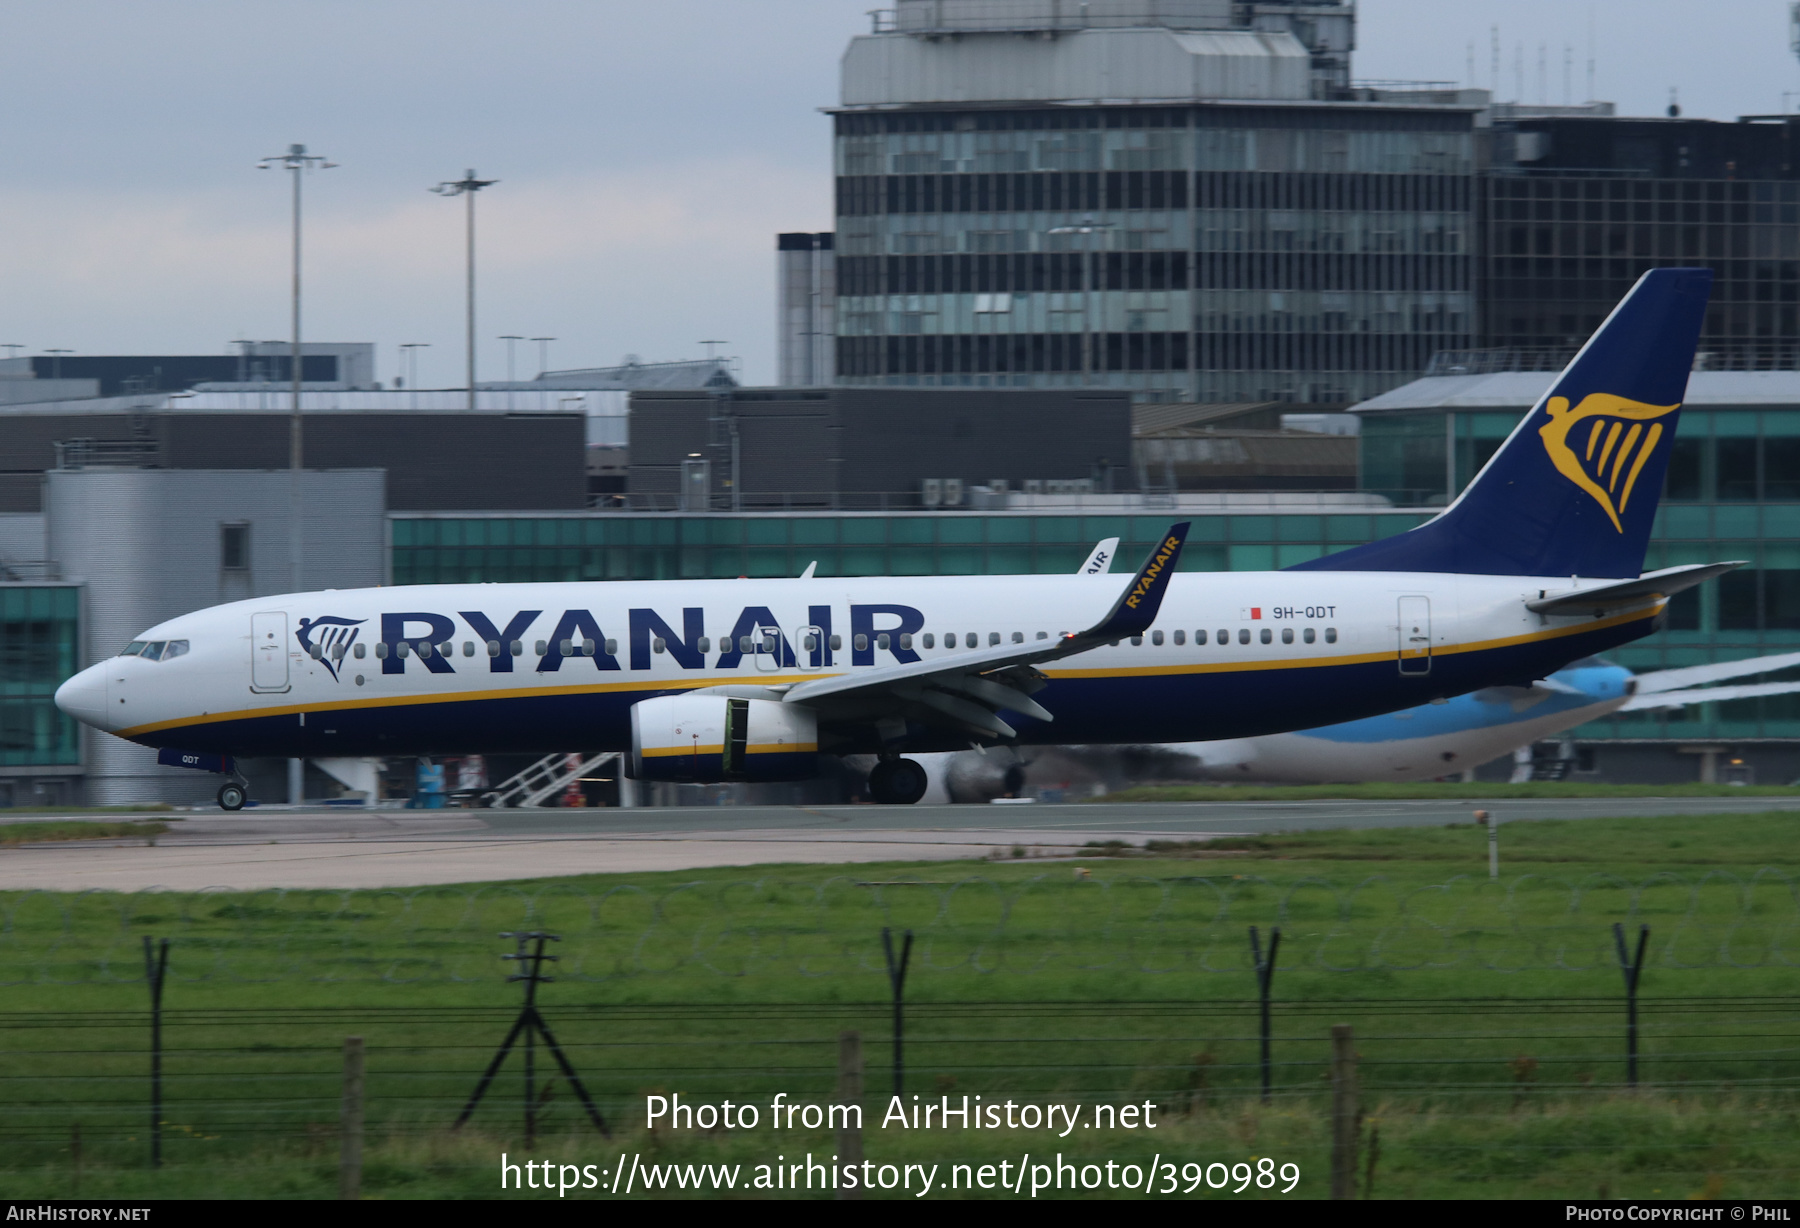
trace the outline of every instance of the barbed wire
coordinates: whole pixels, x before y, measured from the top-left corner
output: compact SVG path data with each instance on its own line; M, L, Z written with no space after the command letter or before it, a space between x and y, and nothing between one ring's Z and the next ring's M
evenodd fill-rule
M878 935L882 927L913 929L918 970L1022 977L1045 973L1244 974L1251 969L1246 927L1280 925L1282 969L1336 973L1468 969L1502 973L1592 970L1614 966L1611 923L1652 925L1649 968L1800 968L1800 888L1787 870L1767 866L1753 872L1658 873L1636 881L1608 873L1565 878L1530 873L1499 883L1464 875L1421 887L1376 874L1345 884L1314 876L1280 883L1255 875L1166 878L1045 873L1017 880L987 876L872 881L846 875L797 883L773 876L687 883L655 891L628 883L598 889L557 883L469 888L30 892L0 895L0 985L142 982L141 937L151 933L179 944L169 975L182 982L485 982L495 978L494 934L507 929L550 928L562 934L560 979L596 983L684 972L736 978L776 972L808 978L885 976Z

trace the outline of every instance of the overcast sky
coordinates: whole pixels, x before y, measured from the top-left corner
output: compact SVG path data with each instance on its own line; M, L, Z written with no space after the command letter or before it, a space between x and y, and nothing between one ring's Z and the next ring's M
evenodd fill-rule
M866 28L868 0L488 0L12 0L0 21L0 342L89 353L222 353L232 339L287 336L288 191L283 174L255 170L256 160L300 141L342 165L307 179L307 336L379 343L378 378L393 378L400 342L429 342L419 374L426 385L456 385L461 375L461 205L425 191L471 167L502 182L480 195L482 378L505 376L502 334L553 335L553 368L699 356L701 338L726 338L752 383L774 380L774 233L830 228L829 120L818 111L836 100L838 58L848 37ZM1800 84L1782 0L1361 0L1357 78L1457 80L1489 85L1492 27L1499 26L1502 97L1513 96L1522 59L1525 100L1564 100L1564 47L1573 55L1572 96L1585 99L1591 24L1597 94L1629 114L1661 114L1675 86L1686 114L1722 119L1780 110ZM520 348L519 376L536 374L536 346Z

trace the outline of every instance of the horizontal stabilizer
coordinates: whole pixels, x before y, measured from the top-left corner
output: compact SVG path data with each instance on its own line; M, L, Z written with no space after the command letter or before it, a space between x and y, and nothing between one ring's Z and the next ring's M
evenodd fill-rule
M1597 615L1621 606L1639 604L1648 599L1659 597L1665 598L1689 589L1743 565L1744 560L1720 563L1687 565L1648 573L1638 578L1584 589L1545 593L1540 598L1526 601L1527 608L1537 614L1567 616L1587 614Z

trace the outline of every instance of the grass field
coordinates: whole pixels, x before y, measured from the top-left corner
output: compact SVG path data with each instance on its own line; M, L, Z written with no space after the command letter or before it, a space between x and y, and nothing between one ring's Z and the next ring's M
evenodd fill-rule
M1331 1023L1355 1025L1368 1115L1380 1135L1376 1195L1795 1196L1800 1185L1791 1139L1800 1104L1800 813L1503 824L1501 881L1486 879L1486 831L1474 825L1270 836L1063 861L766 868L572 878L411 891L0 895L0 983L4 983L0 1197L56 1197L73 1181L70 1128L83 1125L83 1194L332 1193L338 1047L348 1033L369 1038L370 1193L403 1197L496 1194L498 1151L519 1151L517 1057L465 1139L444 1130L511 1020L520 989L503 983L501 930L544 925L565 935L543 1008L620 1137L611 1145L583 1130L565 1086L552 1091L539 1154L610 1165L622 1149L665 1163L829 1151L827 1134L643 1132L643 1095L679 1091L697 1100L829 1096L840 1029L865 1036L871 1106L886 1101L891 1029L881 927L916 934L907 985L907 1091L1073 1103L1154 1102L1169 1133L916 1135L870 1130L869 1158L985 1162L1031 1150L1146 1162L1151 1152L1206 1162L1266 1155L1301 1164L1303 1196L1325 1189L1324 1074ZM142 936L169 936L166 1170L143 1170L147 1039ZM1613 952L1612 923L1652 927L1642 991L1644 1088L1624 1088L1622 979ZM1246 929L1284 931L1273 989L1274 1101L1258 1104L1255 990ZM553 1068L538 1052L539 1095Z
M107 822L84 821L0 823L0 846L20 844L102 839L139 838L149 839L169 830L169 823L161 821L129 821Z

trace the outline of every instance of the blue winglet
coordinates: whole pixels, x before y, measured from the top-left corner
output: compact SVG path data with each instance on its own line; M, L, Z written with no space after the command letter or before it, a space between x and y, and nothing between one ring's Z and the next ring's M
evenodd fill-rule
M1082 636L1109 641L1140 635L1154 622L1173 575L1191 522L1181 522L1171 526L1107 616Z
M1437 518L1406 533L1297 565L1292 570L1348 570L1628 578L1640 575L1713 278L1707 268L1662 268L1645 273L1458 499Z

